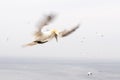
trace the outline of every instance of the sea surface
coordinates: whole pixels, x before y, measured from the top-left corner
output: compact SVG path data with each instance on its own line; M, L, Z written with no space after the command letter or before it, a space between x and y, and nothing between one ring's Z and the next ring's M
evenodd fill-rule
M12 62L2 60L4 61L2 62L1 60L0 67L0 80L120 80L120 63L118 62L96 62L90 62L78 60L79 61L75 60L76 61L72 60L73 61L67 60L37 60L37 62L31 60L26 61L22 60L17 62L17 60ZM88 72L92 72L92 75L89 75L88 77Z

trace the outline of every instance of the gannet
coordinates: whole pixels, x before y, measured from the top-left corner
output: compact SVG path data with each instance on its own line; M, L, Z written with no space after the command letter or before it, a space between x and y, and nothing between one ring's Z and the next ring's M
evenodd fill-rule
M60 37L65 37L72 33L73 32L77 29L79 28L79 24L75 26L70 29L66 29L62 31L58 31L57 29L53 29L48 31L42 31L42 29L52 21L54 21L52 20L56 17L55 16L54 14L50 14L44 17L44 18L37 28L37 29L34 34L35 40L29 43L24 45L24 47L27 46L31 46L39 44L42 44L47 42L53 39L54 38L55 38L57 42L59 36Z

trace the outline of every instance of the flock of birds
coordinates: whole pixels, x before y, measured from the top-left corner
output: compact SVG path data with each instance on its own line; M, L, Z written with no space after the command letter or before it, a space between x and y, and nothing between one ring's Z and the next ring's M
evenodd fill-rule
M62 31L58 31L57 29L52 29L48 31L42 31L43 28L47 26L45 25L47 25L54 20L55 16L54 14L48 14L50 15L46 15L42 21L41 21L37 27L37 29L34 34L35 39L33 39L35 40L31 42L24 45L23 44L24 47L29 46L33 46L39 44L47 43L48 42L54 38L57 40L55 41L58 41L58 37L62 38L68 36L69 35L78 29L80 25L78 24L73 27L69 29L66 29Z

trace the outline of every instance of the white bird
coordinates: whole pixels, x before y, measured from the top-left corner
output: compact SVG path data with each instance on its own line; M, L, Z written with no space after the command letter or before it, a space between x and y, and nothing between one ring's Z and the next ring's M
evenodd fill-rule
M92 72L88 72L88 76L92 75Z
M62 31L59 32L58 30L54 29L53 29L49 31L43 31L45 32L42 31L43 27L44 27L50 23L52 20L53 22L53 20L55 17L55 15L52 14L45 16L44 20L42 20L42 21L37 28L37 30L34 35L35 36L35 40L33 42L23 45L26 46L31 46L39 44L42 44L47 42L54 38L55 38L57 42L58 37L65 37L72 33L73 32L80 27L78 26L80 25L77 25L74 27L70 29L66 29Z

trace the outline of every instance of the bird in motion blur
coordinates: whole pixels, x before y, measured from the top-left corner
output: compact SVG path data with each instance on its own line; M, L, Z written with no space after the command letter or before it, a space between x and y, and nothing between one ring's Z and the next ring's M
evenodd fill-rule
M42 44L47 42L53 39L53 38L57 39L55 40L58 41L58 37L62 37L60 38L68 36L70 34L79 28L79 24L78 24L73 27L69 29L66 29L62 31L59 31L55 29L52 29L48 31L42 31L43 28L47 26L45 25L47 25L54 20L54 19L56 15L54 14L50 14L45 16L44 17L42 21L41 21L37 27L37 29L34 34L35 40L29 43L24 45L24 47L27 46L31 46L39 44Z

